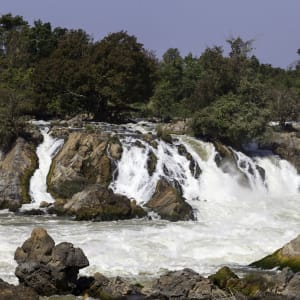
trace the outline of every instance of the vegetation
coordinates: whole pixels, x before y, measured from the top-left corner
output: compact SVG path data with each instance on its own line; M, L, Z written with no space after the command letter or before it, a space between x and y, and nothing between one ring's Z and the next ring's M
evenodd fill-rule
M79 113L86 113L98 120L114 122L121 122L135 116L157 117L163 120L169 120L175 118L191 118L191 126L196 135L236 145L247 142L262 134L270 120L278 121L283 128L285 122L299 119L300 73L300 62L292 69L285 70L261 63L252 53L253 41L244 41L240 37L229 39L230 52L227 56L221 47L216 46L206 49L199 57L189 54L183 58L177 48L171 48L167 50L160 61L133 36L123 31L111 33L99 41L95 41L82 29L53 28L51 24L36 20L32 26L20 16L7 14L0 17L0 143L2 148L7 148L21 134L24 127L24 116L40 118L71 117Z

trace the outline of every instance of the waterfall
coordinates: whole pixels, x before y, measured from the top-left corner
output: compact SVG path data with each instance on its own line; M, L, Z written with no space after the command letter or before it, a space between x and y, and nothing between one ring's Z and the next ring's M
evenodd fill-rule
M225 171L217 165L215 158L217 153L213 144L205 142L186 136L175 136L175 142L171 145L159 140L156 148L144 141L135 137L124 137L122 141L124 151L121 160L118 165L118 176L111 186L114 191L135 199L142 205L150 199L155 190L156 184L160 177L166 177L170 180L179 182L183 191L183 195L196 213L197 221L211 223L216 221L229 229L239 223L246 228L253 226L269 225L273 222L275 227L280 226L282 212L294 216L295 206L299 207L299 195L300 177L294 167L289 163L273 155L269 155L250 157L231 148L236 167L232 166ZM194 161L200 168L202 172L197 179L190 167L190 162L185 156L180 154L178 149L178 145L183 145ZM151 177L147 172L147 162L150 151L154 153L157 158L156 170ZM246 180L248 184L240 184Z
M45 201L49 203L53 202L54 200L51 195L47 191L47 176L51 166L52 159L57 152L63 144L63 140L53 138L49 133L49 123L42 121L35 121L34 124L38 126L43 137L42 143L38 146L36 152L38 159L38 169L34 173L30 181L30 194L32 202L31 204L23 206L25 209L32 208L38 208L41 202Z
M180 184L185 197L196 213L197 221L181 222L170 222L156 219L126 220L115 222L78 222L50 215L40 216L18 216L8 212L0 215L0 256L4 258L0 263L0 277L11 282L15 282L14 272L15 264L13 257L15 249L29 236L32 228L37 226L46 228L57 242L68 241L83 249L90 261L90 267L84 270L85 274L102 273L107 276L155 276L169 270L191 268L204 275L210 274L224 265L232 267L246 265L271 253L298 235L300 226L300 177L294 167L288 162L268 153L255 152L249 156L230 148L231 160L224 159L220 165L217 158L218 154L213 144L205 142L186 136L175 136L172 145L157 139L154 143L148 142L140 134L151 130L151 124L137 125L131 124L129 130L123 126L120 138L123 148L122 158L117 163L117 170L115 178L110 187L116 192L135 199L142 205L151 198L159 178L163 176ZM51 137L48 132L48 124L42 123L40 127L45 141L37 148L40 163L38 175L33 176L30 187L32 198L36 207L41 200L49 200L46 191L46 178L51 162L51 158L62 142ZM149 157L153 154L157 159L156 166L151 176L147 169Z

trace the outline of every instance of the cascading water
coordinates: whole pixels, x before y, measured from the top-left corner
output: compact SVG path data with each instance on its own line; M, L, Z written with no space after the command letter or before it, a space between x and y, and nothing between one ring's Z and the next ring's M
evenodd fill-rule
M63 140L53 138L49 133L49 123L42 121L33 121L33 124L37 125L40 129L41 133L43 137L43 142L38 146L36 151L38 159L38 168L33 175L30 181L30 194L32 203L28 205L23 205L22 209L38 208L41 202L45 201L51 204L54 200L51 195L47 191L47 177L52 161L53 157L61 147L63 144Z
M2 214L0 220L0 258L0 277L11 282L15 281L13 274L14 269L13 252L29 235L32 228L38 226L45 227L57 242L68 241L83 249L90 261L90 266L85 272L89 274L99 271L108 276L155 276L165 271L189 267L203 274L211 273L222 265L243 266L272 252L299 234L300 222L300 196L299 192L300 178L295 169L291 164L272 155L250 157L231 149L235 162L228 162L221 168L216 162L217 152L212 144L203 142L187 136L177 136L173 145L158 140L156 147L139 138L133 125L129 129L130 133L121 138L123 149L122 157L118 164L118 174L111 186L114 191L135 199L141 204L147 202L153 193L158 179L164 176L181 184L184 196L194 209L197 216L197 221L179 222L174 223L160 220L134 220L114 222L77 222L46 216L15 216L9 213ZM151 151L157 158L156 168L151 177L146 167ZM191 160L178 150L182 144L192 158L193 163L191 168ZM31 187L35 195L44 185L35 184ZM197 166L202 171L197 177Z

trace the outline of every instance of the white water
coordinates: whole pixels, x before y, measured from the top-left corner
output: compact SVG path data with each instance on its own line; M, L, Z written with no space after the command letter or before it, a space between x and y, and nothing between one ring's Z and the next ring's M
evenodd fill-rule
M125 194L143 204L151 197L158 179L166 170L170 177L181 183L184 195L195 210L198 222L177 222L137 220L114 222L76 222L49 217L35 216L31 217L2 214L0 218L0 277L11 282L15 282L13 254L15 250L30 234L33 227L40 226L45 227L57 242L68 241L83 249L90 261L90 267L83 272L90 274L98 271L110 276L155 276L167 270L189 267L203 274L211 273L222 265L239 266L246 265L272 252L299 234L300 224L300 197L299 192L300 178L292 165L274 156L258 157L253 160L241 153L235 151L240 171L229 164L225 170L217 166L214 159L216 152L212 144L206 143L187 137L178 137L178 144L183 143L203 172L197 180L189 169L189 161L183 156L179 155L177 148L161 141L156 149L143 142L145 148L134 147L135 138L126 136L123 140L123 155L118 167L119 174L112 187L115 191ZM156 172L150 177L146 168L149 150L154 152L158 159ZM266 177L264 182L257 172L249 173L249 164L254 171L256 163L265 170ZM36 195L44 185L33 185L33 191ZM245 175L249 183L245 185Z
M39 127L43 138L43 142L38 146L36 151L38 159L38 169L34 173L30 181L30 195L32 202L31 204L22 206L22 209L39 208L40 204L43 200L51 204L54 200L50 193L47 192L47 175L51 166L52 159L57 152L63 144L63 140L53 138L49 133L49 123L41 121L38 121L33 123Z

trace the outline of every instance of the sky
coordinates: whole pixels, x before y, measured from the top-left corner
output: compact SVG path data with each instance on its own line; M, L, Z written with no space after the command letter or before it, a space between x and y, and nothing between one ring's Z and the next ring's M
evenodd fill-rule
M300 0L149 0L15 0L0 0L0 14L10 13L22 15L31 25L34 20L40 19L44 22L50 22L54 27L59 26L74 29L82 28L96 40L101 39L109 33L124 30L136 36L146 49L153 50L159 58L169 48L178 48L183 56L190 52L198 57L205 49L216 45L221 46L228 52L226 39L239 36L246 40L254 39L254 49L253 54L257 56L261 62L284 68L288 67L298 59L297 51L300 47L300 20L299 16L300 8Z

